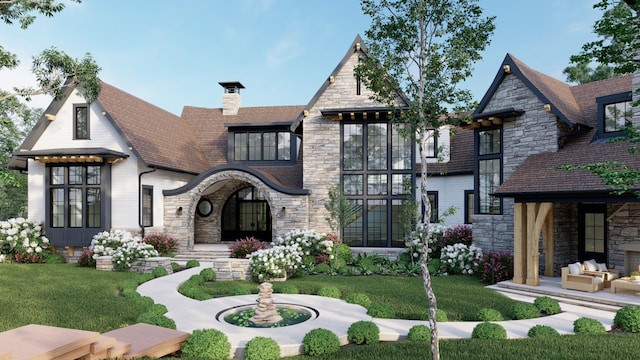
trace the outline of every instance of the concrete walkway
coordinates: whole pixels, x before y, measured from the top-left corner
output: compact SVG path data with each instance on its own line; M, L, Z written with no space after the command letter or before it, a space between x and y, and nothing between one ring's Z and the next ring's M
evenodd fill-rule
M185 270L149 281L139 286L137 290L141 295L150 297L157 303L165 305L168 310L167 317L175 320L178 330L189 332L198 329L218 329L227 335L232 347L232 353L235 358L243 358L244 347L248 341L257 336L263 336L273 338L281 345L281 356L289 356L302 353L302 339L307 332L315 328L325 328L334 332L340 339L342 345L347 345L347 330L352 323L361 320L372 320L380 327L380 341L393 341L405 338L410 328L419 324L428 325L427 321L373 318L366 314L366 309L337 299L310 295L273 294L277 302L307 306L317 310L319 314L316 318L294 326L279 328L245 328L232 325L216 319L217 314L232 307L255 304L258 295L225 297L203 301L194 300L178 293L177 288L191 276L198 273L205 268L210 268L211 264L201 262L201 266ZM506 330L509 338L524 338L531 327L538 324L551 326L561 334L573 334L573 322L580 317L587 317L599 320L608 331L613 323L615 312L569 304L561 303L562 313L556 315L527 320L516 320L499 322ZM480 322L442 322L437 324L440 338L470 338L473 328ZM518 294L508 295L518 301L533 302L535 297Z

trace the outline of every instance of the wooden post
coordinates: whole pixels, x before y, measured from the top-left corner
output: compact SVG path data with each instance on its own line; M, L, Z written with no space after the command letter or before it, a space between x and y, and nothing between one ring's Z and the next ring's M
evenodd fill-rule
M544 275L550 277L554 276L554 261L555 257L554 240L554 217L553 204L551 204L546 216L543 228L543 242L545 245L545 268Z
M513 282L517 284L525 284L526 262L526 255L527 251L526 242L527 236L526 232L527 226L525 213L527 205L523 203L515 203L514 206L514 275Z
M527 250L526 263L526 284L530 286L539 286L539 280L538 276L539 266L539 244L540 232L536 232L536 219L540 205L539 203L528 203L526 210L527 215L526 220L527 224L526 228L527 234L526 239L527 243L526 246Z

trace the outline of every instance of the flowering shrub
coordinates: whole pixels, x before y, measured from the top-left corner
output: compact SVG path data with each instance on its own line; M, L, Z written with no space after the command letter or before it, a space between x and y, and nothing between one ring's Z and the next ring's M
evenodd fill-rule
M49 253L49 241L44 235L41 224L19 217L0 222L0 261L2 262L8 259L7 255L17 262L30 263L43 263L45 258Z
M504 252L502 251L494 252L489 251L484 253L481 262L481 282L491 284L495 284L495 283L513 278L514 264L513 257L510 252Z
M270 245L266 242L261 241L253 237L246 237L236 241L229 247L231 252L230 257L235 258L246 258L250 254L258 250L265 249Z
M457 244L445 246L442 250L440 259L441 261L441 270L444 275L453 274L461 274L470 275L476 273L480 268L480 260L482 257L482 249L474 245L467 246L467 245L458 242Z
M304 231L300 230L294 230L287 233L284 237L280 237L274 241L274 245L297 245L300 249L303 259L303 265L305 266L312 265L318 255L325 254L329 256L329 260L333 259L334 256L332 251L333 249L334 242L327 237L327 234L317 232L313 230L308 230Z
M156 233L152 233L144 237L143 241L144 243L152 245L155 250L160 254L168 254L175 253L178 248L178 241L173 237L160 232Z
M251 267L252 276L259 281L264 281L276 278L288 277L294 274L301 268L303 259L303 252L298 244L291 244L289 245L275 245L267 249L262 249L254 252L249 255Z
M440 254L438 244L446 228L444 225L437 223L428 224L428 228L426 228L424 223L418 223L416 229L410 233L408 237L405 240L405 244L406 250L410 257L413 263L419 260L421 255L422 255L426 237L428 236L428 240L427 242L428 246L427 250L430 259L431 258Z
M94 259L100 256L112 256L116 270L126 270L131 267L132 262L137 259L151 257L159 255L152 245L142 242L139 237L135 237L129 232L122 230L114 230L110 232L102 232L95 235L92 240L90 249L92 250Z
M91 249L84 249L82 253L79 257L77 261L77 265L80 267L95 267L96 265L96 261L93 257L93 253Z

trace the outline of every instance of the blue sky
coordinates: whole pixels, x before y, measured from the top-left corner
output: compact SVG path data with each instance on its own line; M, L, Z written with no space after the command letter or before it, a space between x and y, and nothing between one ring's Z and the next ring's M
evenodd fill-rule
M7 50L17 53L23 64L18 70L0 71L0 88L7 89L15 85L34 85L34 80L29 71L32 56L52 45L78 59L89 51L101 67L100 77L106 82L169 111L179 115L183 106L221 107L222 91L218 81L241 81L246 88L242 92L242 106L305 105L342 58L357 34L363 35L371 20L362 13L359 0L134 0L85 0L80 4L61 1L67 4L67 9L51 18L40 17L27 29L0 24L0 42ZM506 53L511 53L531 67L562 80L562 71L569 63L569 56L578 53L585 42L593 40L592 25L602 14L591 7L597 0L480 0L486 15L496 16L496 30L482 60L476 64L473 76L464 84L479 101L490 85ZM31 102L33 106L46 107L50 98L38 97Z

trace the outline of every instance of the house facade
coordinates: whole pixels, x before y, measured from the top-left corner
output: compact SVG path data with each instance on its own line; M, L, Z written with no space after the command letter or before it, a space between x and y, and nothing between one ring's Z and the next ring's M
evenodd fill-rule
M122 229L141 234L162 231L179 239L180 250L188 250L199 244L227 243L250 235L268 242L294 229L312 229L323 232L333 232L326 219L329 215L325 207L330 187L340 186L353 205L354 218L340 230L343 241L354 247L371 248L404 248L404 236L400 224L400 215L411 197L410 190L416 183L416 152L414 140L400 136L397 125L390 122L389 110L383 105L372 101L370 91L360 84L353 71L360 56L368 56L360 38L356 37L344 57L306 105L286 106L243 107L240 93L244 86L239 82L222 82L222 108L185 107L179 117L104 82L98 100L88 105L73 87L68 87L63 97L52 103L11 160L10 167L29 172L29 219L43 222L52 245L73 250L89 245L94 233L112 229ZM451 191L441 184L443 189L433 189L443 209L448 206L446 195ZM441 177L447 164L456 167L454 159L447 158L445 163L435 165L433 173ZM447 130L437 137L442 145L451 142ZM456 170L455 175L472 178L468 164L465 175ZM407 105L398 95L397 108ZM437 158L434 139L434 163Z
M513 251L515 270L514 282L537 285L541 273L548 276L559 276L560 268L572 262L594 259L627 273L640 262L640 244L637 240L640 229L640 204L635 194L614 195L598 177L586 170L563 171L562 165L577 165L615 161L637 168L640 164L639 156L628 153L629 142L610 143L610 139L624 135L623 126L630 124L639 125L638 110L632 108L632 89L638 89L638 76L627 75L582 85L571 86L532 69L510 54L505 57L492 84L474 113L474 121L465 126L474 131L474 188L475 192L474 241L484 249Z

